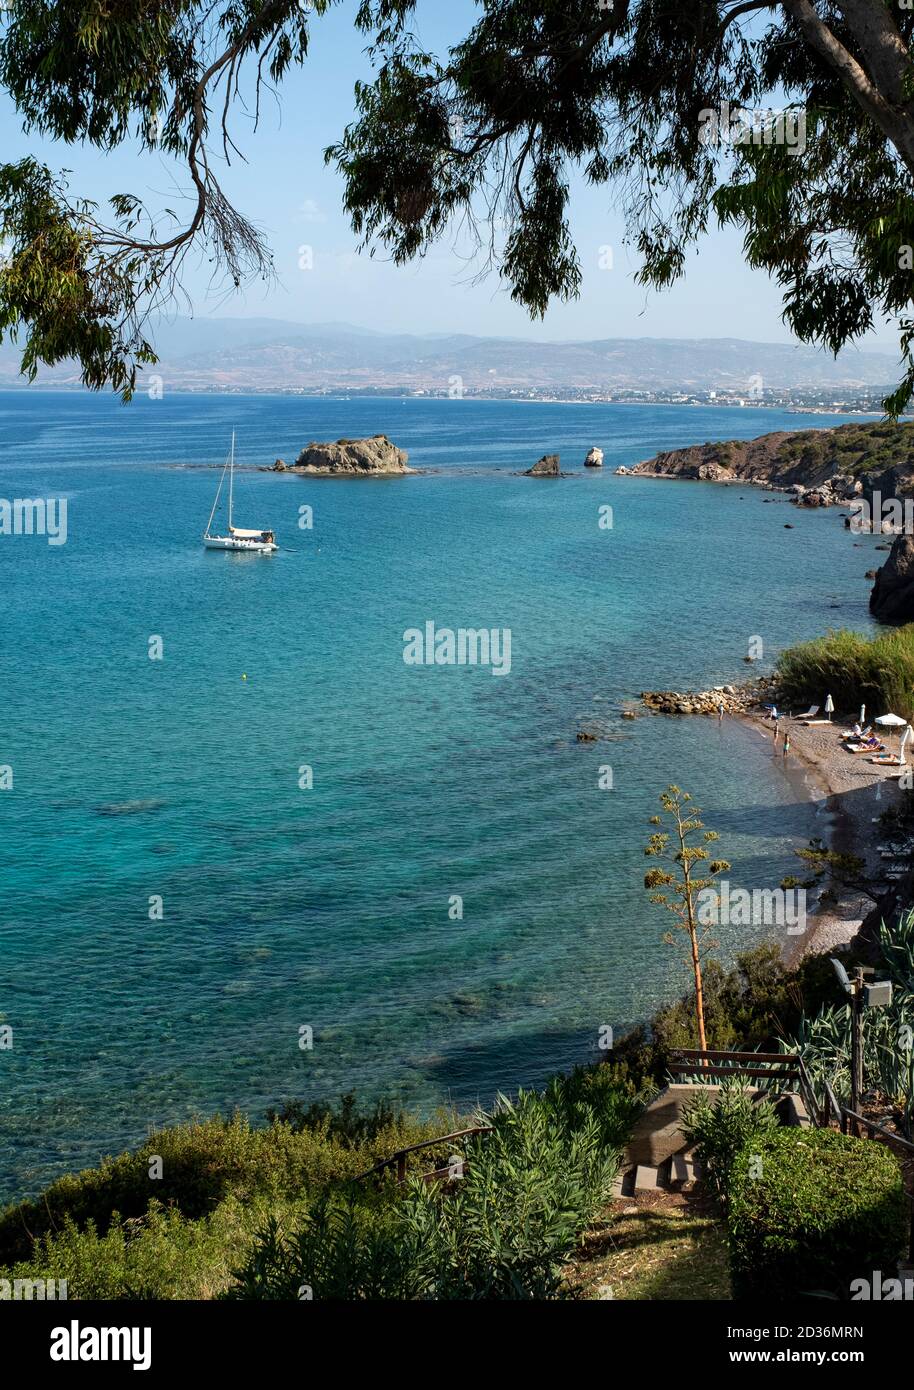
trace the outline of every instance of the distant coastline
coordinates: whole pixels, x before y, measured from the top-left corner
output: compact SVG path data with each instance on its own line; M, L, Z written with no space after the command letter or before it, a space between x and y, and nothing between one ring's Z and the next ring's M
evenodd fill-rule
M467 391L455 404L464 401L483 403L533 405L669 407L712 410L725 409L738 411L769 410L808 416L842 416L881 419L884 413L879 406L868 400L838 404L805 404L788 400L758 400L722 398L711 400L675 398L671 395L573 396L530 395L519 391L502 394ZM269 387L247 386L240 388L208 384L199 388L175 385L168 388L169 394L196 397L257 397L342 402L349 400L408 401L445 401L451 399L447 391L351 388L306 391L300 388L273 386ZM0 393L96 395L78 383L36 383L27 384L0 382ZM905 413L900 419L914 420L914 413ZM136 394L144 395L144 388L140 384Z

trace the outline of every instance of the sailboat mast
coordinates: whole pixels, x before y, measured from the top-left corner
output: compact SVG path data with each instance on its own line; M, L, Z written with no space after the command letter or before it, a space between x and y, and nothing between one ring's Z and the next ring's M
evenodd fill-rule
M233 513L233 486L234 464L235 440L235 433L233 430L232 437L230 460L230 478L228 519L229 523L229 534L231 534Z

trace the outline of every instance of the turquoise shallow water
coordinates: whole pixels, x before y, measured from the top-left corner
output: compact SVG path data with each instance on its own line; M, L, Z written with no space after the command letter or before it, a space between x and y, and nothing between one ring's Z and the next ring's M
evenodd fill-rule
M14 1027L14 1049L0 1053L0 1194L19 1194L140 1138L151 1125L236 1106L257 1116L282 1099L387 1094L419 1106L489 1097L596 1054L599 1026L626 1027L688 984L679 953L662 944L663 914L645 901L643 848L658 792L673 779L696 793L743 885L775 887L816 825L815 810L755 735L730 721L620 720L619 703L646 688L740 680L749 637L762 636L767 655L832 623L865 626L869 543L856 550L833 513L802 515L754 490L615 478L611 469L677 445L811 423L779 412L467 402L168 396L123 407L106 398L21 392L0 395L0 496L67 495L70 539L58 549L35 537L0 537L2 597L0 763L14 766L14 791L0 794L0 1016ZM387 431L428 475L387 481L307 480L248 472L238 476L236 521L275 527L283 551L271 558L210 554L199 543L221 464L233 426L246 465L292 457L307 440ZM402 632L431 618L440 626L511 628L512 671L501 679L484 669L405 666ZM513 476L549 450L577 469L592 443L607 451L604 472L550 483ZM574 736L583 721L602 720L613 741L579 746ZM314 530L297 529L300 504L314 507ZM150 635L163 637L164 661L147 659ZM164 898L164 921L148 920L150 895ZM599 766L612 765L614 790L598 789ZM303 763L314 766L314 789L298 788ZM298 1049L300 1026L314 1028L313 1050ZM599 529L599 507L613 506L613 530ZM464 898L463 920L448 918L453 894ZM725 955L749 941L724 939Z

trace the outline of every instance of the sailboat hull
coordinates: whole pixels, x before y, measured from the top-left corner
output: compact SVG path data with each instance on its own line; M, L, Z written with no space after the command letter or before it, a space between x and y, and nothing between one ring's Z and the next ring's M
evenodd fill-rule
M276 552L278 548L276 544L271 542L258 541L235 537L206 536L203 541L205 548L209 549L227 551L270 554Z

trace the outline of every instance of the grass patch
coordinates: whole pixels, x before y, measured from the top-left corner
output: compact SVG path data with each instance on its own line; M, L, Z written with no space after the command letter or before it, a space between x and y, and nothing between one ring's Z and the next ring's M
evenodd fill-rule
M726 1235L721 1223L709 1211L673 1198L662 1198L657 1205L644 1205L610 1215L608 1228L592 1234L568 1274L569 1283L582 1298L628 1301L685 1301L728 1300L732 1297L728 1265Z
M824 693L831 693L838 710L855 713L862 703L874 713L894 712L907 719L914 719L914 623L869 638L848 630L830 631L824 636L788 649L779 656L776 668L777 678L787 701L797 703L812 700L821 704Z

